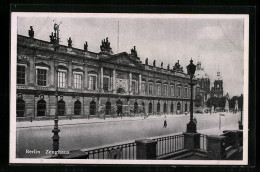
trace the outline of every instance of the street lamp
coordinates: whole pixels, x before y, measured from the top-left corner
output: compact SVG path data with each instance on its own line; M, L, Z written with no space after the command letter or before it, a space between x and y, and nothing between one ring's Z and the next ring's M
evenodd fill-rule
M59 134L60 130L58 127L58 79L56 79L56 89L55 94L56 100L55 104L56 103L55 115L54 122L54 129L52 131L54 134L52 138L53 140L53 147L54 155L53 153L52 157L55 158L59 157L59 153L58 155L57 153L59 149L59 137L60 139L58 132ZM56 72L58 78L58 69L56 69Z
M196 124L193 120L193 86L196 85L192 83L192 79L193 79L196 69L196 65L193 64L193 60L191 58L190 63L187 67L187 72L189 76L190 74L190 80L191 82L189 84L191 87L191 92L190 107L190 120L188 124L187 125L187 131L185 132L190 133L197 133L196 128Z

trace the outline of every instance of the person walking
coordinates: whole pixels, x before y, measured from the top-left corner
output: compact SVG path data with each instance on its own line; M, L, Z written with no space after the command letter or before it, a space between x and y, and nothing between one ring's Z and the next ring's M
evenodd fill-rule
M167 123L166 116L165 114L164 125L163 123L163 128L166 128L167 127Z

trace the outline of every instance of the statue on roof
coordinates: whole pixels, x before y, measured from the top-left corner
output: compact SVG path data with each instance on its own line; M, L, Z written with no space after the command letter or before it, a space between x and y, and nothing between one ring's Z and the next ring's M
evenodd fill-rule
M180 72L183 72L183 66L182 68L180 64L179 63L179 59L175 64L175 66L173 66L173 70Z
M68 47L72 47L72 41L70 36L68 40L67 39L68 45Z
M161 68L163 68L163 62L161 62Z
M59 32L59 27L62 22L59 24L56 23L54 19L53 21L55 22L53 27L54 31L54 34L52 31L51 34L49 37L50 37L50 42L54 44L57 44L58 45L60 41Z
M28 30L28 34L30 38L34 38L34 33L33 26L30 26L30 30Z
M148 64L148 58L146 58L145 63L147 66Z
M168 64L167 66L167 70L170 70L170 65Z
M131 50L131 55L135 57L137 57L137 55L136 46L134 46Z
M84 46L84 51L88 51L88 42L86 40Z
M105 37L107 38L101 41L100 49L102 53L113 53L112 50L112 48L110 46L110 42L108 41L108 37Z
M153 66L156 67L156 60L153 61Z

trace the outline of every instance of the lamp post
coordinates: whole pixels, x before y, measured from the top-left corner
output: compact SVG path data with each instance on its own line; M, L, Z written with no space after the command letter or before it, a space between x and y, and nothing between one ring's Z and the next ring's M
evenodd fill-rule
M196 128L196 124L193 120L193 86L196 85L192 83L192 80L194 76L196 69L196 65L193 64L193 60L191 58L190 63L187 67L187 72L189 76L190 74L190 81L191 81L189 85L191 86L191 91L190 106L190 120L188 124L187 125L187 131L185 132L190 133L197 133Z
M56 105L55 113L54 124L54 129L52 131L54 134L52 138L53 142L53 148L54 154L52 154L52 157L55 158L59 157L59 154L55 153L56 152L59 150L59 137L60 139L58 132L59 134L60 130L58 127L58 79L57 77L56 80L56 89L55 93L56 103L55 101ZM58 69L56 69L56 72L58 78L58 70Z

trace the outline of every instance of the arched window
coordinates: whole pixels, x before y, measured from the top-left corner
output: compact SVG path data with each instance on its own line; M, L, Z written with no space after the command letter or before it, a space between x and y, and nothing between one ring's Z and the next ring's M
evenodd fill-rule
M149 113L152 113L152 103L150 101L149 106Z
M90 115L95 115L96 113L96 103L93 99L90 103Z
M105 113L106 115L110 115L111 113L111 103L112 102L108 101L106 103L106 108Z
M157 113L161 112L160 111L160 103L158 101L157 106Z
M164 113L167 113L167 105L165 101L164 106Z
M185 105L185 111L186 113L188 108L187 107L187 102Z
M136 101L134 104L134 113L138 113L138 103Z
M146 103L142 102L142 112L145 113L145 104Z
M175 112L174 111L174 106L172 102L171 104L171 113Z
M25 101L23 99L19 98L18 98L16 102L16 111L17 117L24 117L25 105Z
M118 88L117 91L117 93L122 94L126 93L124 92L126 91L122 88Z
M119 99L116 103L117 107L117 112L118 114L122 114L123 110L122 112L123 108L122 110L123 104L124 103L120 100Z
M60 116L64 116L65 114L65 104L64 99L63 101L62 99L58 101L58 115Z
M46 108L46 101L44 99L40 99L37 103L37 116L45 116Z
M80 115L81 113L81 102L78 100L74 102L74 115Z
M179 101L177 104L177 110L181 111L179 110L181 110L181 105Z

